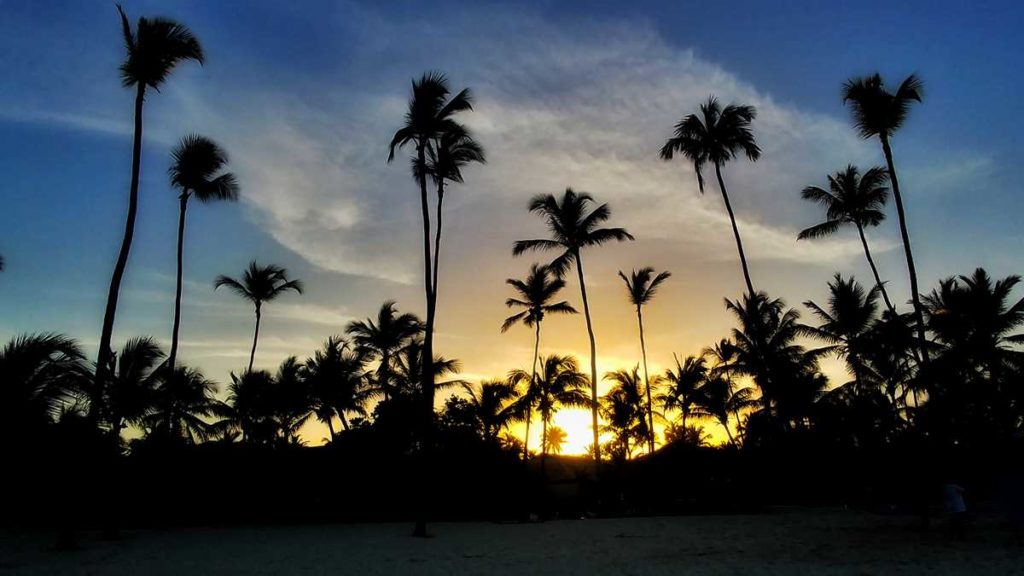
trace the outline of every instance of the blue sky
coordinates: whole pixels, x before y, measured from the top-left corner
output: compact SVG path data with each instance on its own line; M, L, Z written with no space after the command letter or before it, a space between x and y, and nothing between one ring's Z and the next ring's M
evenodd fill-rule
M124 5L130 16L163 15L185 22L200 38L209 57L206 66L183 65L147 103L140 217L114 340L147 333L166 341L170 328L176 201L166 177L169 149L184 132L199 132L225 145L243 187L238 205L198 206L189 211L183 357L222 382L244 364L252 318L247 305L211 288L217 273L237 274L251 258L278 263L308 283L308 293L271 304L256 364L271 368L288 354L304 355L351 318L369 316L388 297L419 313L416 195L404 161L386 165L386 145L401 120L410 78L430 69L444 70L456 87L470 86L477 94L477 111L465 117L490 153L488 166L467 171L467 183L450 194L438 338L443 354L461 359L470 378L500 374L529 360L529 334L499 334L505 277L523 275L531 262L510 257L511 241L543 233L539 222L523 209L530 195L575 186L611 203L617 224L628 227L639 240L586 256L597 316L600 360L605 369L635 363L638 348L615 271L650 264L676 274L651 311L650 343L656 367L724 336L732 322L720 300L740 294L742 280L717 188L701 198L689 166L659 162L655 154L675 122L711 93L759 107L755 132L765 153L761 162L729 165L725 174L751 258L755 284L793 304L824 297L825 283L835 271L869 278L855 237L798 245L794 234L820 216L799 199L799 189L852 162L866 167L883 161L875 143L857 139L838 95L849 76L879 71L893 83L915 71L926 83L926 96L894 143L923 285L982 265L998 276L1021 272L1021 197L1011 168L1021 164L1019 67L1021 7L1009 2L845 3L541 2L531 3L133 2ZM117 70L123 51L116 12L111 2L1 2L0 13L0 173L4 174L0 248L8 267L0 276L0 339L28 331L64 331L95 347L105 291L121 235L129 177L132 92L120 86ZM909 298L894 216L871 235L882 271L900 302ZM548 351L586 353L582 318L551 322ZM573 283L565 297L579 301Z

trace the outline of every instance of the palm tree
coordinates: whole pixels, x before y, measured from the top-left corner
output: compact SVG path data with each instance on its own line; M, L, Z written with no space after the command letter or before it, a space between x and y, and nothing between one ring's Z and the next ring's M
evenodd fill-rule
M120 287L127 263L133 239L137 209L142 146L142 115L146 89L150 87L158 91L176 65L187 60L195 60L202 65L204 58L203 51L197 39L187 27L175 21L163 18L139 18L134 33L125 14L118 4L127 55L120 68L123 86L136 88L135 102L133 151L129 203L124 235L109 287L98 352L94 398L99 399L102 395L110 365L109 358L113 352L110 347ZM99 417L94 411L93 418ZM97 402L93 410L99 407Z
M174 370L177 354L179 336L183 273L183 257L186 214L188 200L193 196L202 203L221 201L236 201L238 193L238 185L233 173L221 173L228 160L226 153L214 142L200 135L190 134L182 138L172 152L173 163L169 171L172 185L179 190L179 215L177 245L177 263L175 305L171 345L167 361L170 372Z
M745 392L735 390L731 380L723 375L713 375L709 372L708 376L695 395L693 412L695 416L713 418L723 428L731 445L736 446L736 441L730 429L729 419L731 414L740 410L749 403L750 389L744 388Z
M751 106L730 104L722 108L715 96L710 96L707 102L701 105L699 114L690 114L676 124L674 134L661 149L660 156L665 161L671 161L676 153L680 153L694 164L700 192L704 193L704 181L701 170L707 162L713 164L726 209L730 218L749 295L755 294L740 235L721 172L722 165L743 153L751 162L760 158L760 149L757 145L750 127L751 123L756 117L756 109Z
M148 337L132 338L126 343L116 361L116 366L104 395L106 419L111 423L110 435L115 439L119 438L120 432L128 425L140 425L145 417L155 409L162 376L159 369L164 353L152 338Z
M567 440L567 433L561 427L553 426L545 432L543 440L543 450L545 453L549 452L553 454L561 454L564 445Z
M211 439L217 431L217 426L208 422L209 418L219 413L220 402L216 398L217 386L215 382L206 378L200 370L180 365L171 373L164 371L157 392L157 406L162 406L163 410L151 412L142 420L150 434L159 434L161 430L170 431L167 440L193 444Z
M357 351L368 361L380 360L376 373L377 386L387 401L392 394L391 369L392 357L415 337L422 333L423 327L422 322L412 313L397 314L394 301L385 301L379 310L376 322L370 318L364 321L351 321L345 331L352 339Z
M366 417L366 406L372 392L365 384L363 361L359 354L350 350L347 342L337 337L332 337L327 340L322 350L317 350L312 358L307 359L303 367L302 378L308 391L310 408L317 419L328 426L331 441L335 440L336 435L332 419L337 416L346 432L350 428L347 415L351 414Z
M665 412L675 410L679 412L681 417L681 425L685 428L692 409L697 403L698 391L709 375L705 355L698 356L687 356L681 363L678 357L674 356L676 367L665 371L664 380L668 382L667 390L657 396L657 400Z
M63 409L81 395L87 378L83 353L75 341L63 335L46 333L20 335L7 342L0 351L0 438L0 442L13 442L17 438L30 437L44 427L56 421Z
M828 284L830 295L826 309L811 301L803 303L822 323L817 327L803 326L803 332L828 344L822 351L833 353L844 359L853 376L858 392L863 387L867 369L864 353L868 345L868 339L873 336L871 331L877 319L877 301L879 290L878 285L867 292L853 277L846 280L837 272L833 281Z
M741 415L743 411L756 407L758 401L754 396L754 390L749 387L737 388L733 376L735 365L737 348L729 339L723 339L713 345L706 348L702 351L702 356L713 361L714 365L709 368L708 373L709 379L721 379L725 381L730 392L726 402L726 411L736 419L736 439L742 440L744 433ZM723 425L728 426L727 422Z
M276 424L273 418L273 393L275 384L273 376L266 370L251 370L238 375L231 373L231 383L228 387L227 403L219 408L222 419L217 425L221 432L241 432L242 442L270 444L276 435Z
M895 312L895 308L889 298L870 252L864 230L867 226L877 226L886 218L883 210L888 198L888 173L881 167L872 167L861 176L857 167L850 165L845 169L828 176L829 190L814 186L804 187L801 198L822 204L826 210L826 221L805 229L798 234L798 240L819 238L831 235L847 224L851 224L856 227L868 262L874 276L878 288L888 309Z
M514 383L499 381L482 381L478 387L463 382L462 387L468 396L468 402L483 438L487 443L497 443L499 433L511 423L520 417L519 407L516 401L519 395Z
M907 226L904 207L893 159L890 141L895 132L901 127L907 116L912 102L921 102L923 83L914 75L908 76L900 85L895 93L888 92L879 73L869 77L853 78L845 83L842 90L843 102L850 105L854 124L860 136L865 139L878 137L881 143L887 166L900 225L900 229L907 264L919 342L923 361L929 362L923 312Z
M655 276L653 267L645 267L639 271L633 270L629 278L620 270L618 274L626 286L630 301L635 306L638 322L646 391L648 426L649 437L648 439L650 452L654 451L655 443L650 380L648 374L647 360L642 311L642 307L652 299L661 283L668 279L672 275L667 271L663 271Z
M518 240L514 243L513 255L517 256L531 250L561 252L548 266L561 279L574 263L577 272L590 344L592 423L595 465L600 462L596 354L596 343L587 295L581 254L583 248L594 247L613 241L634 240L633 236L622 228L600 228L601 224L610 218L612 212L607 204L602 204L590 210L590 205L594 203L593 197L586 192L577 193L568 187L560 201L550 194L534 196L529 205L529 210L545 219L551 236L547 239Z
M632 450L630 440L635 438L638 442L649 441L652 434L648 427L644 412L644 393L641 389L639 374L639 367L635 366L632 371L622 370L605 373L605 379L611 381L615 384L602 398L604 412L609 424L607 428L614 432L626 459L630 458Z
M591 401L586 392L589 384L587 376L579 371L576 359L570 356L551 355L540 360L541 369L536 378L536 391L537 403L542 419L542 439L548 438L550 422L560 407L591 407ZM509 383L528 382L532 375L522 370L513 370L509 375ZM542 442L542 468L547 454L547 442Z
M256 318L254 336L248 367L248 371L252 370L259 333L262 304L273 300L288 290L303 294L303 286L301 280L288 280L286 270L276 265L261 266L254 260L249 264L240 281L224 275L218 276L214 284L215 290L222 286L226 286L243 298L254 304Z
M506 299L506 306L510 308L522 308L523 310L505 319L501 327L503 333L519 322L528 327L533 327L535 332L535 342L530 382L522 399L526 427L523 444L524 461L528 458L529 429L532 418L532 408L536 401L534 393L539 348L541 324L546 313L563 314L574 314L578 312L566 301L551 303L565 285L565 281L553 274L549 267L534 263L531 267L527 278L523 280L508 278L505 283L515 288L518 297Z
M447 78L439 72L427 72L417 81L412 81L412 91L404 124L394 135L389 148L388 163L394 159L395 151L410 143L417 149L413 160L413 173L419 185L423 234L424 272L424 285L427 308L423 343L424 357L433 358L433 331L435 323L436 287L434 282L430 242L430 220L427 185L427 155L433 144L445 133L464 130L453 118L458 112L472 110L472 97L466 88L451 98ZM428 361L423 371L421 387L424 392L423 416L427 420L422 432L427 436L422 445L429 450L431 443L429 436L433 425L434 413L434 375L431 370L432 366ZM422 474L425 483L421 486L420 509L413 535L422 537L426 535L425 505L430 493L426 483L430 475L428 458L424 453ZM441 206L439 197L438 211Z
M418 338L413 340L400 350L392 359L391 372L395 381L395 395L423 399L422 375L425 371L423 362L425 349L422 339ZM437 379L444 378L461 372L461 362L457 359L449 359L439 355L435 355L430 369ZM433 389L442 390L464 385L465 381L458 379L434 382Z
M442 208L446 182L463 183L462 168L472 163L485 163L486 159L483 147L475 141L470 131L462 126L454 123L435 138L432 144L426 148L429 158L426 168L437 188L436 223L432 278L433 295L436 301L438 286L438 275L442 226ZM464 92L466 100L471 102L468 89Z

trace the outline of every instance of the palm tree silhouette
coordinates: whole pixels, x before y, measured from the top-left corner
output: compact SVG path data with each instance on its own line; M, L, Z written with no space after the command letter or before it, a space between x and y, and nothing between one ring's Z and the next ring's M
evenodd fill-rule
M870 252L864 230L867 226L877 226L886 218L883 210L888 198L888 173L881 167L872 167L861 176L857 167L850 165L845 169L828 176L829 190L814 186L804 187L801 198L822 204L826 210L826 221L805 229L798 234L798 240L819 238L833 234L845 225L852 223L856 228L878 288L888 309L895 313L895 308L891 302Z
M877 302L879 292L878 285L867 292L852 276L846 280L838 273L828 285L830 294L827 306L823 307L810 300L803 303L821 322L817 327L803 326L803 332L828 344L822 351L835 354L845 360L859 392L864 386L868 368L865 362L864 354L869 344L868 340L874 336L871 330L877 318L878 307Z
M417 81L412 81L412 92L405 118L405 123L394 135L389 148L388 162L393 161L396 149L412 143L416 150L413 160L413 173L419 184L423 233L424 271L424 286L427 309L423 342L423 355L427 358L433 358L433 332L435 321L436 287L433 281L433 271L430 240L430 219L427 186L427 161L428 149L445 133L465 130L453 118L455 114L473 109L469 90L464 90L449 99L450 92L446 76L437 72L428 72ZM427 420L422 430L426 437L422 445L428 449L431 445L430 437L434 418L434 376L431 363L427 362L421 376L424 395L423 417ZM414 530L414 536L426 537L426 509L429 489L423 484L420 509ZM430 477L429 458L425 454L422 460L424 483Z
M540 360L541 369L535 379L537 403L542 419L542 439L548 438L550 422L560 407L591 407L591 400L586 393L589 383L587 376L579 371L576 359L570 356L551 355ZM530 381L531 375L525 371L517 369L509 373L509 381L516 384ZM543 470L548 448L547 442L542 442L542 460L541 465Z
M655 446L653 415L650 380L648 374L647 360L642 311L642 307L652 299L661 283L670 277L671 273L665 271L654 276L654 269L646 266L639 271L633 270L629 278L620 270L618 274L626 286L630 301L635 306L638 322L646 391L649 442L649 450L653 453Z
M50 333L20 335L7 342L0 350L0 434L0 442L13 442L15 438L28 437L57 419L65 406L82 394L88 380L82 351L75 341L63 335Z
M743 424L741 417L742 412L756 406L758 402L754 397L754 389L749 387L738 388L733 378L737 349L734 343L727 339L721 339L720 341L702 350L702 356L714 363L708 370L709 377L715 379L724 379L731 392L726 402L727 411L736 419L736 439L742 441L744 435Z
M524 461L528 458L529 429L532 418L532 408L536 402L534 380L535 382L538 361L541 324L546 313L565 314L574 314L578 312L566 301L550 303L565 286L564 280L553 274L549 268L535 263L531 267L526 280L508 278L505 283L514 288L518 297L506 299L506 306L510 308L520 308L524 310L506 318L501 327L503 333L519 322L528 327L533 327L535 332L535 343L530 382L525 393L521 398L522 408L525 413L525 421L526 427L523 444Z
M331 337L326 342L322 350L317 350L312 358L307 359L303 366L301 376L308 391L310 409L317 419L328 426L331 442L337 437L332 420L337 416L346 432L350 428L347 414L366 417L366 406L373 392L365 385L365 376L363 370L363 360L359 354L350 350L347 342L337 337Z
M890 140L906 119L912 101L921 102L923 83L914 75L908 76L900 85L895 93L888 92L879 73L869 77L853 78L845 83L842 90L843 102L850 105L854 124L860 136L865 139L876 137L880 140L887 165L898 216L910 282L919 342L922 358L926 364L929 360L922 307L902 197L892 155Z
M152 412L144 418L144 425L151 434L164 430L168 432L167 440L194 444L212 439L218 427L207 420L218 413L220 404L216 398L217 386L215 382L206 378L200 370L180 365L172 372L162 371L156 404L164 409Z
M139 18L134 33L123 10L118 4L127 55L120 68L123 86L136 88L132 169L129 197L129 203L124 235L109 287L100 340L97 361L95 394L97 399L102 393L109 370L111 350L110 345L121 283L126 267L133 239L137 209L142 146L142 115L146 89L150 87L158 91L176 65L185 60L194 60L202 64L204 59L203 51L197 39L187 27L174 21L162 18ZM98 417L94 412L93 419Z
M543 450L545 453L549 452L557 455L561 453L568 436L563 428L556 426L551 426L545 433L543 440Z
M594 198L586 192L577 193L568 187L560 201L550 194L536 196L530 201L529 210L545 219L551 235L549 239L518 240L513 245L513 255L518 256L529 250L562 252L548 266L561 279L574 263L577 272L590 344L591 382L591 403L595 467L600 461L596 356L596 343L587 295L581 253L583 248L594 247L613 241L634 240L633 236L622 228L599 228L601 224L610 218L612 212L606 203L589 210Z
M303 294L303 286L300 280L288 280L286 270L276 265L261 266L254 260L249 264L240 281L224 275L218 276L214 284L215 290L222 286L226 286L243 298L254 304L256 317L254 337L247 371L252 370L259 333L262 305L266 302L272 301L288 290Z
M658 395L657 399L666 413L673 410L678 411L681 417L681 425L685 428L693 407L697 404L699 390L708 377L708 370L705 356L686 356L681 363L679 358L674 355L675 369L666 369L664 379L669 384L664 392Z
M376 323L371 317L364 321L351 321L344 331L352 338L353 344L366 361L380 360L376 373L377 387L383 395L385 400L389 399L393 393L393 384L391 380L392 357L415 337L421 334L423 329L422 322L412 313L397 314L395 301L385 301L378 312Z
M182 138L178 145L172 151L173 164L169 170L172 186L179 190L179 215L177 245L177 262L175 304L171 345L167 360L168 369L174 371L177 354L179 335L183 277L183 259L186 213L188 200L193 196L199 201L205 203L217 201L236 201L238 193L238 185L233 173L221 173L228 160L226 153L215 143L207 138L193 134L188 134Z
M432 284L435 301L438 289L438 276L442 227L442 208L446 182L463 183L462 168L472 163L485 163L486 159L483 147L475 141L470 131L462 126L454 123L434 139L433 143L426 148L429 157L426 167L437 188L436 225L433 259ZM466 101L471 104L472 100L468 89L462 92Z
M698 181L700 192L704 193L704 181L701 170L704 165L709 162L714 165L717 179L731 223L748 292L752 296L754 292L740 235L721 172L722 165L738 156L742 152L751 162L760 158L760 151L749 126L756 116L756 109L751 106L730 104L722 108L715 96L710 96L707 102L701 105L699 114L690 114L676 124L674 134L661 149L660 156L665 161L672 160L675 153L680 153L693 162Z
M110 433L113 439L118 439L121 431L128 425L140 425L145 417L155 409L162 376L160 369L164 353L151 337L138 337L128 341L115 361L116 365L104 394L105 414L111 426Z
M630 440L635 439L639 442L650 440L651 435L645 415L644 402L644 393L641 389L639 374L639 367L635 366L631 371L621 370L606 373L604 378L613 382L613 386L602 398L603 410L609 424L606 428L615 433L617 440L621 446L625 459L629 459L632 451Z
M483 381L477 387L463 382L462 387L467 394L472 413L479 426L482 437L487 443L497 443L499 433L511 423L520 417L517 400L519 396L514 383L499 381Z
M415 338L393 356L391 370L395 383L395 395L423 399L424 395L422 390L424 367L425 349L422 338ZM461 362L457 359L451 359L435 354L430 369L437 379L461 373ZM457 379L434 382L434 389L443 390L463 385L465 381Z

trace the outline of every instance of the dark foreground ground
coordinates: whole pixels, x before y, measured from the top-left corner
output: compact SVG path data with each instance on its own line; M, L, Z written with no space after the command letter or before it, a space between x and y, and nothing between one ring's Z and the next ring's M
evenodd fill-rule
M409 538L410 525L404 523L174 529L124 532L120 541L100 541L92 534L82 534L82 549L68 552L52 551L53 536L45 533L3 533L0 543L0 574L176 575L181 574L409 574L590 575L731 574L869 575L884 574L1024 574L1024 546L1012 544L1009 533L996 518L974 518L965 541L953 541L938 519L929 531L919 531L917 518L820 509L812 510L777 510L767 514L553 521L539 524L443 523L432 525L433 539Z

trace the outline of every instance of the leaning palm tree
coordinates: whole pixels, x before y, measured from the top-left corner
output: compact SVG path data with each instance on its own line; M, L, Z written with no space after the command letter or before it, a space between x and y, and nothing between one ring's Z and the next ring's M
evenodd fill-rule
M447 78L439 72L428 72L412 84L412 92L405 117L405 123L394 135L389 148L388 162L393 161L396 150L410 143L416 148L413 160L413 173L419 185L423 236L424 268L424 283L426 306L423 346L424 357L433 358L433 331L435 323L436 287L434 282L430 240L430 220L427 185L427 155L434 142L446 133L464 129L453 119L457 113L472 109L472 99L468 90L463 90L451 98ZM426 421L423 431L429 437L433 424L434 376L431 363L427 362L421 376L421 387L424 392L423 414ZM428 458L424 454L422 474L424 478L420 509L413 534L422 537L426 535L425 503L430 496L426 482L430 475ZM427 437L422 444L428 451L432 441Z
M529 429L532 418L532 408L536 401L534 393L539 349L541 323L547 313L564 314L574 314L578 312L566 301L551 302L565 285L564 280L553 274L549 267L534 263L531 267L527 278L523 280L508 278L505 283L515 288L518 297L506 299L506 306L510 308L520 308L524 310L505 319L501 327L503 333L518 323L534 328L535 338L533 361L531 365L531 379L526 391L521 398L525 421L525 429L523 446L524 460L528 458Z
M883 168L875 167L869 169L861 176L857 167L850 165L845 169L828 176L829 190L814 186L804 187L801 198L822 204L826 210L826 221L805 229L798 234L798 240L819 238L831 235L846 225L851 224L856 228L878 288L888 309L895 312L870 252L864 230L867 226L877 226L886 218L883 210L888 198L888 174Z
M900 225L900 229L907 265L920 349L923 361L928 363L928 354L923 312L919 291L916 270L913 259L903 202L891 150L891 138L902 125L913 102L921 102L923 83L913 74L904 80L894 93L888 92L879 73L869 77L853 78L845 83L842 90L843 102L850 104L854 126L863 139L878 137L885 157Z
M393 385L391 373L392 357L422 332L423 328L422 322L412 313L397 314L395 301L385 301L378 312L376 322L371 318L361 321L351 321L344 330L352 339L353 344L366 361L379 360L376 376L376 386L383 395L385 400L389 399L393 393Z
M630 301L635 306L638 322L646 393L648 428L649 436L648 440L650 452L654 452L655 444L651 387L648 370L642 311L642 307L652 299L661 283L668 279L672 275L667 271L663 271L655 276L653 267L645 267L639 271L633 270L629 278L620 270L619 275L625 283Z
M600 228L601 224L610 218L612 212L607 204L602 204L590 210L590 205L594 203L593 197L586 192L577 193L568 187L560 201L550 194L536 196L530 201L529 210L545 219L551 236L546 239L518 240L514 243L513 255L517 256L531 250L556 251L561 253L548 265L559 278L563 277L574 263L577 272L590 344L592 426L595 464L600 462L596 354L596 342L587 294L581 254L584 248L594 247L614 241L634 240L633 236L622 228Z
M126 87L135 87L134 138L129 203L124 235L109 287L98 352L96 382L93 393L96 400L101 397L109 370L109 358L113 352L110 347L120 287L127 263L133 239L138 203L138 195L141 161L143 124L142 120L143 106L147 86L158 91L176 65L187 60L194 60L202 64L204 59L203 51L197 39L187 27L175 21L163 18L139 18L134 33L124 12L118 5L127 55L121 66L122 83Z
M550 422L560 407L591 407L591 399L587 396L588 381L587 376L579 371L576 359L570 356L552 355L541 359L541 368L536 379L536 391L538 408L542 419L542 439L548 438ZM523 370L513 370L509 375L509 381L513 383L527 382L531 375ZM546 458L548 446L542 441L542 468Z
M170 371L174 370L177 354L179 335L183 277L184 235L188 200L193 196L202 203L237 200L238 185L233 173L221 173L228 160L226 153L214 142L202 136L190 134L182 138L172 152L173 163L169 170L172 186L179 190L179 215L177 245L177 262L175 304L171 344L167 364Z
M751 162L760 158L760 150L755 141L750 125L757 115L753 106L730 104L723 108L715 97L711 96L706 103L701 105L699 114L690 114L676 124L674 135L661 147L660 156L665 161L672 160L676 153L682 154L694 164L700 192L704 193L704 179L701 171L704 165L709 162L714 165L716 176L731 223L748 292L753 295L754 291L740 235L721 172L722 165L743 153Z
M222 286L226 286L243 298L249 301L254 305L256 318L254 336L248 367L248 371L252 370L259 333L262 305L266 302L273 300L285 292L291 290L301 294L304 286L300 280L289 280L285 269L275 265L260 266L254 259L244 272L241 281L224 275L219 276L215 281L214 286L215 290Z

